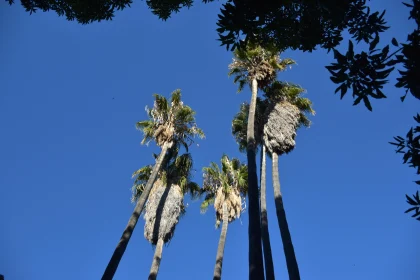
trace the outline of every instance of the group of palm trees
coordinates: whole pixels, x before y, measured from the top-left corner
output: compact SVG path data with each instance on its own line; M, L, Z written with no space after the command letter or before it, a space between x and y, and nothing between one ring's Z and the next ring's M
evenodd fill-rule
M187 193L194 199L205 197L200 207L203 213L212 204L216 213L216 228L222 224L215 265L213 279L221 279L224 248L225 246L228 224L238 218L244 210L246 196L248 196L249 228L249 279L255 280L268 279L275 279L268 228L266 201L266 153L272 158L273 170L272 175L276 210L289 277L294 280L301 279L282 200L278 169L278 157L293 150L295 146L296 131L301 126L310 126L307 114L314 114L310 100L301 96L305 90L300 86L276 80L278 72L283 71L295 62L290 59L280 59L279 50L274 47L265 48L248 42L247 47L235 50L233 62L229 66L229 76L235 76L234 82L239 84L239 92L248 84L251 88L251 103L242 103L232 122L232 132L239 146L239 150L247 153L247 164L242 163L236 158L229 158L226 154L221 157L221 166L213 162L203 169L203 181L201 185L193 181L192 174L193 159L188 149L196 137L204 138L204 134L195 121L195 111L181 101L181 90L172 91L170 100L158 94L154 95L155 100L152 108L146 108L149 119L137 123L136 127L144 133L143 145L153 140L162 149L159 155L154 154L154 163L139 169L133 175L134 180L132 201L137 203L102 278L104 280L112 279L142 212L145 220L144 235L147 240L156 247L148 279L156 279L161 261L163 245L171 240L180 217L185 213L184 197ZM261 157L260 184L258 182L256 154L259 148ZM258 89L262 90L263 98L257 97Z

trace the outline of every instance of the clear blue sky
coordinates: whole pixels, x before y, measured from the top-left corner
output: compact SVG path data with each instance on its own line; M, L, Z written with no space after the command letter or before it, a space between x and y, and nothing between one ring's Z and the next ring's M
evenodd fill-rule
M201 168L211 161L219 161L223 153L245 160L245 155L239 153L230 131L232 118L242 102L250 98L249 89L236 95L236 87L227 76L227 66L233 57L216 40L215 24L220 3L200 4L175 16L165 23L154 17L143 1L136 2L132 8L119 12L113 21L82 26L50 13L27 14L19 3L11 7L0 1L0 272L9 280L41 280L100 279L134 207L130 202L131 172L152 162L152 152L158 152L157 146L140 146L142 134L135 130L135 122L146 118L145 106L153 103L152 93L168 94L181 87L184 101L197 111L197 121L208 137L191 148L195 162L197 183L201 183ZM303 280L365 280L416 280L420 272L418 264L419 223L402 213L408 208L403 194L416 192L414 169L401 164L401 158L388 143L396 135L406 135L420 104L410 95L403 104L398 99L404 93L391 86L386 87L387 99L373 102L374 112L370 112L362 106L353 107L350 95L341 102L325 68L333 56L322 51L312 53L288 52L283 56L294 58L299 64L278 78L298 83L307 89L317 112L311 128L299 130L295 152L280 158L280 175L286 211ZM211 279L220 231L214 228L214 210L210 209L205 215L199 213L199 202L190 202L186 215L178 225L172 242L164 248L159 279ZM223 269L223 279L248 279L247 211L242 218L229 226ZM138 224L114 279L146 279L152 262L153 248L143 237L144 219ZM277 279L286 279L287 272L275 213L270 166L268 172L268 215ZM392 29L382 37L382 42L393 37L404 40L413 25L407 23L408 10L397 1L373 1L388 10L387 19Z

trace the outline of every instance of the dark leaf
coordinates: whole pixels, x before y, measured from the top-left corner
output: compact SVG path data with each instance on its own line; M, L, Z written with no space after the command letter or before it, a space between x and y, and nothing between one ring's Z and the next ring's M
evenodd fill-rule
M364 95L366 96L363 96L363 100L366 107L369 111L372 111L372 107L369 99L368 96Z
M333 50L334 54L334 58L338 60L337 61L341 64L345 64L347 61L346 56L343 55L335 49Z
M393 66L398 63L400 62L397 60L391 60L385 63L386 66Z
M413 5L403 2L402 4L408 7L412 8L413 6Z
M394 46L398 46L398 43L396 39L394 37L391 42Z
M406 194L407 202L408 203L411 205L417 206L416 205L418 204L416 202L407 195Z
M417 206L413 207L412 207L406 210L404 213L407 213L417 209L419 207Z
M420 211L415 211L417 212L410 217L414 217L412 218L416 217L420 215Z
M358 96L355 100L353 104L353 106L359 104L363 97L364 96Z
M413 129L411 128L407 134L406 136L411 143L413 136Z
M348 88L347 88L346 84L343 83L340 88L341 88L341 100L345 95L346 93Z
M353 59L354 53L354 48L353 44L351 40L349 40L349 48L347 54L347 59Z
M344 79L343 78L339 78L335 76L331 76L330 78L332 82L336 83L337 84L344 82Z
M379 42L379 36L377 33L373 41L370 43L369 50L370 51L374 50L376 46Z

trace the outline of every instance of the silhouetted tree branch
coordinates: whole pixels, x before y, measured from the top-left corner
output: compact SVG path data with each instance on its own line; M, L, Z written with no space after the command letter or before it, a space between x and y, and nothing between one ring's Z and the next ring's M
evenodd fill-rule
M415 127L412 127L407 134L405 138L398 136L394 137L395 142L390 142L390 144L397 146L396 152L403 154L403 163L408 165L416 169L416 174L420 176L420 114L416 114L418 115L413 118L419 124ZM419 192L417 191L415 195L411 198L406 194L407 201L412 207L408 209L405 213L416 211L412 217L419 217L416 219L420 221L420 201ZM420 186L420 179L414 182Z

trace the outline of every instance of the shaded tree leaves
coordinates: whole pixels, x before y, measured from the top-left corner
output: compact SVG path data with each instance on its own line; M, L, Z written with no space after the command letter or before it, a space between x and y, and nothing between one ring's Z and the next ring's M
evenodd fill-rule
M369 51L354 54L354 48L353 43L349 43L347 54L343 55L333 48L335 62L326 67L331 74L331 80L340 86L335 90L342 92L341 99L346 93L345 86L348 88L352 87L353 91L354 105L358 105L362 99L366 107L371 111L372 107L368 98L382 99L387 97L382 91L383 86L388 82L387 78L397 65L405 70L398 70L400 75L397 79L396 88L405 88L405 95L401 97L401 101L404 101L409 91L415 98L420 99L420 86L418 77L420 77L420 26L408 35L406 43L399 44L395 38L391 39L391 44L396 47L402 46L390 55L390 45L386 45L382 50L376 48L380 40L379 34L387 29L383 17L384 13L380 14L376 12L368 16L366 23L373 25L361 30L354 30L353 38L358 42L362 40L369 44ZM420 19L420 0L412 0L413 4L402 3L405 5L412 8L409 19L414 19L419 26ZM369 8L367 8L367 14L369 14Z
M416 174L420 176L420 114L417 114L413 119L419 124L415 127L411 127L405 138L398 136L394 137L395 142L389 142L397 147L396 152L403 154L403 163L407 164L411 167L416 169ZM408 195L406 195L407 203L413 206L417 206L407 210L406 213L416 209L416 213L420 212L420 206L419 193L418 192L414 195L412 200ZM420 186L420 179L414 182ZM419 217L416 219L420 221ZM415 216L420 215L419 213Z

